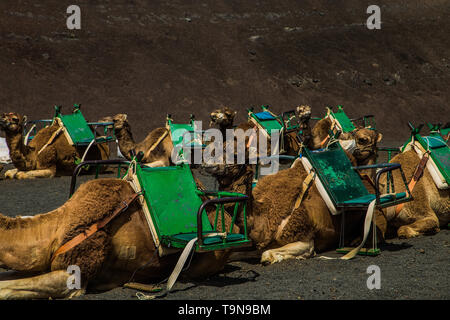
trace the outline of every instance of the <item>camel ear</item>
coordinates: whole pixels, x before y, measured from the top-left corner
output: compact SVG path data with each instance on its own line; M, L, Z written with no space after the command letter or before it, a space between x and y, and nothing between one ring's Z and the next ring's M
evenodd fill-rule
M25 124L27 121L27 117L25 114L22 119L22 123Z
M383 136L381 133L378 133L377 136L377 143L381 141Z

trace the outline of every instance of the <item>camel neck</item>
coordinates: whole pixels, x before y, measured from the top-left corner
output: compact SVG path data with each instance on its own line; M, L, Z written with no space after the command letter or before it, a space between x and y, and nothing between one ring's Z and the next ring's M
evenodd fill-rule
M26 170L26 166L27 158L30 152L30 148L24 144L23 137L22 133L14 133L6 132L6 140L9 150L11 159L15 167L20 170Z
M122 127L121 129L115 131L115 134L118 140L118 143L120 151L124 157L129 158L130 156L130 150L135 149L136 145L134 140L130 129L126 127Z
M31 271L43 271L47 269L49 260L53 251L58 227L58 214L53 214L56 210L49 213L36 216L32 218L20 218L22 217L11 218L0 214L0 265L10 269L20 271L24 270Z

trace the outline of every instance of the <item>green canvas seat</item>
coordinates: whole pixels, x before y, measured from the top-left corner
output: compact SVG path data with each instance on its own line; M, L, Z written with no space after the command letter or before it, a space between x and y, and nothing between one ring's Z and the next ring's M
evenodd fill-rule
M183 148L192 148L190 149L204 148L207 146L202 143L202 132L196 129L194 122L194 118L191 114L191 121L187 124L175 124L169 114L166 122L166 127L169 131L172 143L173 143L174 149L178 151L178 155L180 160L188 160L184 158L184 152Z
M200 197L206 193L197 189L196 184L188 164L182 163L177 166L149 168L135 164L135 173L140 189L144 191L145 210L152 234L157 245L161 244L165 247L178 248L184 248L188 242L198 236L201 229L202 238L198 243L196 249L200 251L217 250L233 247L247 245L251 243L246 234L231 233L232 227L228 230L217 230L218 215L224 207L216 206L216 216L215 225L211 224L205 211L202 210L200 222L198 218L199 209L204 202ZM238 193L217 192L213 193L223 200L231 199L225 202L236 202L235 209L238 204L237 199L244 201L248 198L244 195ZM234 215L238 214L236 209Z
M337 122L341 128L343 133L351 132L356 129L353 123L350 119L345 113L342 106L338 105L338 111L334 112L330 109L332 108L328 108L328 112L329 116Z
M355 167L353 167L350 161L339 143L334 143L326 149L314 150L314 152L304 147L304 156L308 159L334 205L337 209L353 207L358 208L366 207L375 199L377 195L369 193ZM411 199L403 192L393 195L387 195L379 198L376 204L380 207L392 206ZM381 165L375 165L372 167L383 167L382 163Z
M345 201L344 200L344 204L353 205L353 204L366 206L367 205L371 202L376 199L376 195L372 194L371 194L364 196ZM397 199L402 199L406 197L407 196L406 192L402 192L394 195L385 195L380 197L380 204L384 204Z
M258 127L262 128L266 132L269 137L272 135L272 130L280 132L283 128L283 126L279 119L269 111L267 106L261 106L263 112L254 113L252 109L248 109L248 114L249 120L256 124Z
M88 146L94 139L96 143L102 143L115 140L115 138L111 135L99 137L96 137L89 124L84 118L78 105L75 105L72 113L65 115L61 114L60 107L55 107L55 121L58 121L64 128L65 135L68 140L70 144L78 146ZM111 125L111 123L91 123L94 125L105 125L103 126Z
M406 179L399 164L382 164L354 167L353 166L339 143L336 142L328 145L326 149L314 150L312 151L305 147L303 151L301 160L307 172L313 173L317 176L314 179L317 188L332 215L343 214L350 209L357 209L360 213L362 209L367 209L364 221L364 233L363 240L359 246L355 248L344 248L344 232L345 218L342 218L340 247L337 251L341 253L349 253L342 259L350 259L359 253L367 238L372 224L375 225L373 218L375 208L383 208L392 206L412 200L412 197L407 185ZM399 169L407 192L403 192L380 195L379 184L379 177L384 173L388 173L394 169ZM375 194L369 192L363 183L362 179L356 170L378 168L375 180ZM363 255L378 255L380 251L376 246L376 239L373 239L373 248L361 251Z

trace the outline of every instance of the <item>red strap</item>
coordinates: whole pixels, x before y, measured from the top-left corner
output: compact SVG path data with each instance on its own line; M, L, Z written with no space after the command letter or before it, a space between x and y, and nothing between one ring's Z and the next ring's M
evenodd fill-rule
M412 192L416 184L420 179L422 176L427 163L429 157L428 153L424 153L424 154L421 160L417 166L414 173L412 178L408 185L409 190L412 194ZM405 203L401 203L395 207L395 218L399 214L403 207Z
M106 226L112 219L122 212L127 210L130 204L136 200L141 193L134 193L130 198L122 202L121 206L116 209L113 214L103 219L92 225L86 230L73 238L67 242L56 251L51 259L52 263L57 256L66 252L78 245L91 236L99 230Z

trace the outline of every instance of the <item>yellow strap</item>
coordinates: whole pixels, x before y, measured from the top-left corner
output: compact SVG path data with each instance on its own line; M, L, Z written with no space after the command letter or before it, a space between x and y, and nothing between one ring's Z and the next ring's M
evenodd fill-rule
M63 127L61 127L56 131L54 132L46 144L38 151L38 155L44 150L45 150L46 147L52 143L53 143L54 139L58 136L63 129Z
M303 200L306 193L314 180L315 171L311 171L311 173L307 176L303 182L302 186L302 190L299 195L296 201L294 206L293 211L297 209L300 205Z
M166 127L166 130L160 137L146 152L144 156L145 159L148 158L150 154L161 142L168 134L168 131Z

